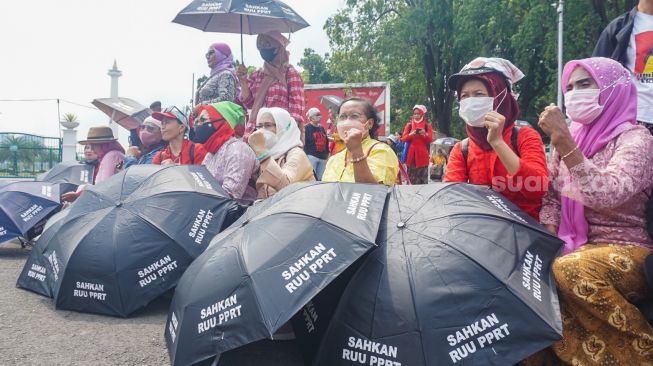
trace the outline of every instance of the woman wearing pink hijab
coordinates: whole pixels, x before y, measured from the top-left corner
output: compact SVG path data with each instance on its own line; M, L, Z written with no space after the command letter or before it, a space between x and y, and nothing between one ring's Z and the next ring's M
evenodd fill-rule
M653 153L653 138L646 128L637 125L636 88L628 71L615 61L605 58L591 58L567 62L562 77L566 110L572 122L568 129L564 116L558 107L550 106L540 115L539 125L550 138L555 150L550 169L551 186L544 198L540 219L547 229L564 240L565 246L552 267L557 282L563 326L563 339L552 346L552 352L544 352L533 357L558 357L564 364L591 365L641 365L653 363L653 330L644 317L632 303L651 295L647 286L643 263L653 247L646 230L645 207L653 185L653 165L649 162ZM533 364L546 364L541 359L526 361Z

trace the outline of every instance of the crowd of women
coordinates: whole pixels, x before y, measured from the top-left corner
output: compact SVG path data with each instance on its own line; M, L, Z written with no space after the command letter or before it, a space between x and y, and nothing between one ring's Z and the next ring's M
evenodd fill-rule
M647 229L646 208L653 186L653 165L647 162L653 154L653 136L637 122L637 92L628 70L613 60L599 57L572 61L565 66L562 81L567 118L558 106L547 106L539 116L538 126L550 139L554 152L548 168L541 136L534 128L515 126L520 111L513 86L525 75L510 61L498 58L477 58L449 77L448 86L457 93L460 117L465 121L467 138L452 148L443 181L490 185L566 243L553 267L558 286L565 337L551 347L525 360L524 364L608 365L653 364L653 330L637 307L637 302L651 296L643 266L653 247ZM226 192L234 198L251 201L265 199L293 183L317 180L391 185L401 183L398 156L388 144L377 141L379 119L372 104L363 98L347 98L330 118L342 148L329 154L327 133L322 126L320 111L312 107L305 115L302 75L289 63L287 38L276 32L258 36L257 44L265 65L248 76L244 68L235 69L229 46L219 43L212 45L205 56L212 73L196 93L197 105L189 118L172 106L148 117L138 133L140 143L125 152L107 127L92 128L84 142L87 162L97 164L96 183L134 164L204 164ZM419 105L413 109L413 117L403 131L402 140L412 144L407 163L414 184L422 183L429 157L418 149L431 143L433 131L426 119L426 108Z

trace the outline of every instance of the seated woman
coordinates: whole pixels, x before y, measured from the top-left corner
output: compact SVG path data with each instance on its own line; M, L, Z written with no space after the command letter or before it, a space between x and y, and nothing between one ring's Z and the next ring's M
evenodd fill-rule
M568 62L561 77L567 114L572 122L568 129L563 112L558 107L550 106L540 115L539 125L550 138L555 150L551 165L551 187L545 196L540 220L552 232L565 241L564 249L553 265L563 322L563 339L552 346L553 353L566 364L589 365L649 365L653 363L653 330L632 302L650 295L643 272L643 260L650 254L653 244L646 232L645 207L653 185L653 165L649 162L653 153L653 138L645 127L636 125L636 88L629 72L617 62L606 58L591 58ZM553 356L549 349L548 354L541 353L524 362L528 364L541 364L537 357Z
M152 117L160 121L162 139L167 143L167 147L155 154L152 160L152 164L159 165L181 164L184 165L202 165L206 152L203 145L194 143L187 139L186 135L190 127L187 117L175 106L167 107L163 112L153 112Z
M270 197L283 188L295 182L310 181L315 181L315 177L311 163L301 146L300 132L295 121L286 110L277 107L260 109L256 124L256 131L249 136L248 143L256 155L260 165L260 174L256 182L257 199L264 199Z
M393 150L386 144L375 140L377 131L379 127L379 120L374 107L367 99L353 97L344 101L339 107L337 117L336 126L339 136L343 138L346 149L329 158L321 181L332 181L394 185L397 181L399 169L399 162Z
M90 146L91 150L97 154L97 162L94 179L94 184L102 182L120 171L124 157L125 151L124 149L113 135L113 132L110 127L100 126L102 127L91 127L88 132L87 139L83 141L79 141L79 144Z
M150 116L145 119L141 128L138 134L141 145L141 149L137 146L130 146L128 149L124 160L123 169L126 169L132 165L151 164L155 156L156 155L165 150L168 145L162 138L161 127L161 122L158 120Z
M444 182L464 182L490 186L535 219L539 219L542 198L548 186L548 175L542 139L536 130L525 127L514 127L519 114L519 108L510 86L524 76L510 61L498 58L477 58L449 79L449 87L457 91L457 95L460 102L460 116L465 121L468 138L455 145L450 154L446 172L444 178Z
M253 175L257 169L256 157L251 148L240 139L236 138L236 128L245 124L245 115L242 107L232 102L224 101L208 105L201 105L198 109L198 115L191 125L194 130L193 141L202 144L207 152L203 163L209 171L231 197L250 201L254 201L257 195L253 185Z
M85 157L87 164L91 164L95 165L94 174L92 183L97 184L109 178L119 172L122 168L125 151L124 149L113 135L113 130L109 127L102 126L98 127L91 127L88 132L87 139L77 143L85 146ZM61 196L61 200L65 202L72 202L76 200L87 185L78 186L77 192L69 192L65 193Z

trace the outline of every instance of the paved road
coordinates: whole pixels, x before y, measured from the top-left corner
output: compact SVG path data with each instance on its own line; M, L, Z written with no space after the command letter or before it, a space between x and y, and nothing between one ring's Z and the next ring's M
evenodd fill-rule
M163 333L169 301L165 299L158 300L128 319L55 310L51 299L15 287L16 280L29 253L16 242L0 244L0 365L164 365L169 364ZM304 366L296 342L279 342L263 341L223 355L219 366L257 366L261 365L280 366Z

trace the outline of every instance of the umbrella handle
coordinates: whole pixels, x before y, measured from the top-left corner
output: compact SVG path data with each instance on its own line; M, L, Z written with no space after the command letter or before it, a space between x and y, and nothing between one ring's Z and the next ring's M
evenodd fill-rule
M244 67L245 63L244 65L243 46L243 17L241 13L240 18L240 34L241 58L241 63Z

